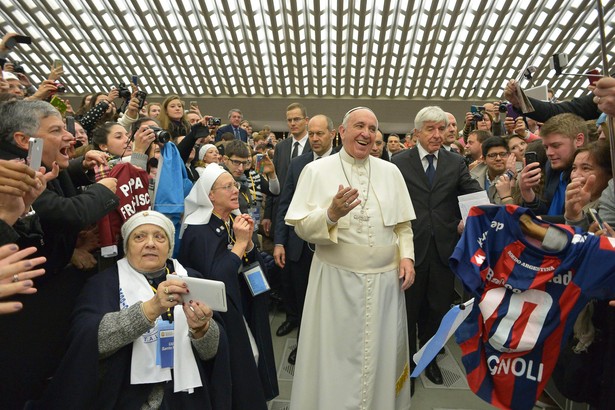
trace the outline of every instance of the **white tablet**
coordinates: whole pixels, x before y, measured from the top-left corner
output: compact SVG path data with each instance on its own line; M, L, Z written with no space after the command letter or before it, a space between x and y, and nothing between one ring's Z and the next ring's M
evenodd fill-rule
M224 282L213 280L184 276L167 275L167 280L172 279L176 279L183 280L187 285L190 292L188 297L192 300L206 303L213 311L226 312L227 310L227 303L226 299L225 286Z

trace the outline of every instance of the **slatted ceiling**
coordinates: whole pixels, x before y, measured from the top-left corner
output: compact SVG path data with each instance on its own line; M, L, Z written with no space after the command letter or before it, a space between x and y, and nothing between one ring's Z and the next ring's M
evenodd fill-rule
M127 83L132 73L141 72L140 83L148 93L156 95L171 93L197 95L356 97L474 99L492 99L500 96L507 79L531 63L539 68L534 79L534 84L549 83L561 100L585 94L586 78L554 78L548 67L549 56L567 49L570 55L569 72L583 72L601 65L594 1L565 0L559 1L515 2L511 0L449 1L355 0L349 5L343 0L325 0L290 2L275 0L186 1L177 3L166 0L119 0L110 3L87 0L62 4L56 1L25 0L0 9L0 31L22 32L33 37L34 44L17 48L12 54L14 60L23 61L35 83L45 78L51 61L57 57L64 61L68 88L79 92L105 90L112 84ZM603 1L610 62L615 58L615 0Z

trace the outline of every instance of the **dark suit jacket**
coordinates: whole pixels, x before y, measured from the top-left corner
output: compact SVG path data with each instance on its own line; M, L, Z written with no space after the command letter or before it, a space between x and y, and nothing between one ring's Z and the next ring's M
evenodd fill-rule
M216 142L221 140L222 135L227 132L234 134L234 130L233 125L229 124L219 128L217 131L215 139ZM239 131L240 137L243 142L247 142L248 138L247 131L242 128L239 128Z
M438 154L437 168L432 187L430 187L420 158L418 149L408 149L394 156L391 161L399 168L404 178L411 197L416 216L416 220L412 224L414 236L415 256L415 265L420 265L425 259L431 240L432 230L434 236L438 254L441 260L446 266L459 238L457 227L461 217L456 196L481 191L481 188L477 181L472 179L462 157L454 153L441 149Z
M533 119L537 121L544 122L556 115L564 113L573 113L580 116L585 120L590 120L597 119L601 113L593 101L594 93L588 95L572 99L571 101L556 103L547 102L528 97L535 109L535 111L531 113L523 114ZM518 109L518 114L522 114Z
M301 172L306 165L313 161L314 154L310 151L292 159L289 166L285 182L278 200L278 205L277 212L275 216L276 219L274 237L274 243L284 245L287 258L292 261L297 261L300 259L304 241L296 235L294 228L285 224L284 218L293 197L297 184Z
M287 172L290 164L290 158L294 141L294 137L290 136L289 137L281 141L276 145L273 160L277 176L283 188L286 179ZM273 197L272 200L267 199L265 214L265 219L272 219L272 232L275 232L276 217L279 201L279 197ZM312 152L309 141L306 141L304 148L303 153Z

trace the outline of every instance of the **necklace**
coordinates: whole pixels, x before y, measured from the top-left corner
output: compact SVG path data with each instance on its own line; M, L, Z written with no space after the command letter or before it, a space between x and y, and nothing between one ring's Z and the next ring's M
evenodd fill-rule
M368 222L370 218L367 214L365 210L366 205L369 198L370 189L371 183L371 164L368 171L368 181L367 190L363 201L361 202L359 215L353 215L353 219L357 220L358 224L357 232L362 233L363 222ZM346 180L351 188L352 188L351 182L346 173L341 155L339 155L341 167ZM368 165L369 163L369 157L368 159Z

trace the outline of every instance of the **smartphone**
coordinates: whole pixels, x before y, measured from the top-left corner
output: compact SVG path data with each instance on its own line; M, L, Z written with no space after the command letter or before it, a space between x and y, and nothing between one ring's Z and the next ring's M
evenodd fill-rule
M595 85L596 82L602 78L602 77L600 74L600 70L596 69L594 69L586 73L590 85Z
M63 66L63 62L59 59L55 59L53 62L53 68L63 67L61 66Z
M510 103L506 105L507 109L506 114L507 117L512 117L516 122L516 120L519 115L514 109L512 103L511 105Z
M524 157L525 157L526 165L526 166L530 164L535 162L539 162L538 159L537 153L533 151L528 151L530 152L525 152Z
M189 102L190 106L190 107L194 107L193 106L197 108L198 108L198 102L194 100Z
M73 136L74 137L76 136L75 125L75 120L73 116L66 116L65 121L66 119L66 127L67 131L71 133Z
M67 105L61 99L54 95L49 103L58 109L63 116L67 109Z
M29 147L27 159L27 163L33 170L38 171L41 166L43 148L44 140L40 138L29 138Z
M136 75L132 75L131 81L133 85L138 86L138 76Z
M589 213L592 218L597 224L600 230L604 230L604 223L598 212L595 208L589 208ZM606 230L604 235L609 236L606 232Z
M32 40L31 41L31 37L23 35L18 35L10 38L5 42L5 46L7 49L11 49L17 44L31 44Z
M256 156L256 160L255 169L257 172L262 173L264 167L262 162L263 158L263 154L257 154Z

